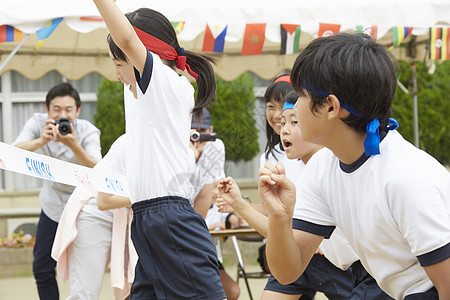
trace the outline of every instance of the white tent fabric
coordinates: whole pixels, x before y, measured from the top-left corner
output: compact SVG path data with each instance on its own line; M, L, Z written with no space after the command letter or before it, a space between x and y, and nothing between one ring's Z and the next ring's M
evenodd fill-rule
M192 51L201 51L206 23L211 24L227 24L228 28L225 43L224 53L210 53L219 60L215 68L217 74L227 80L234 79L243 72L249 70L266 79L272 78L284 69L290 69L297 55L280 55L280 24L301 24L300 48L304 48L317 35L320 23L341 24L341 31L355 30L357 24L367 28L373 25L378 25L378 39L380 43L387 44L392 41L392 26L407 26L414 27L413 34L417 42L422 42L422 47L412 55L422 59L428 39L428 28L437 25L450 25L450 0L381 0L377 1L359 0L333 0L311 1L289 0L270 1L266 0L224 1L211 0L167 1L118 0L117 4L125 13L141 7L149 7L160 11L172 21L185 21L184 29L178 35L181 46ZM109 60L106 42L106 30L103 22L82 20L82 17L101 17L91 0L29 0L13 1L1 0L0 25L10 25L30 35L15 55L0 73L14 69L30 79L37 79L51 70L57 70L69 79L78 79L90 72L97 72L110 79L114 78L113 66ZM242 41L246 23L266 23L266 34L262 55L241 56ZM64 20L44 44L36 51L37 38L34 33L52 19L63 16ZM18 42L0 43L0 65L18 44ZM397 50L393 52L407 58Z

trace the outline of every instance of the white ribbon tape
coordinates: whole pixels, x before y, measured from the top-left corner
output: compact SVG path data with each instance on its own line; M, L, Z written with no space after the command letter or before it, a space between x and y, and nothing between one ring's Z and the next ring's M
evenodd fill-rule
M80 186L97 191L124 196L130 196L126 182L126 176L111 174L83 166L67 162L36 153L28 151L0 142L0 168L11 171L43 179L74 186Z

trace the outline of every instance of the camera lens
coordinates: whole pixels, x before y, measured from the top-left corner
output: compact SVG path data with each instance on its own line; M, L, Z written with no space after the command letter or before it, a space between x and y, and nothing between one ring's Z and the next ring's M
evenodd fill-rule
M193 131L191 134L190 140L193 142L198 142L200 139L200 133L196 131Z
M59 131L62 135L66 135L70 133L71 133L70 121L66 118L61 118L61 119L56 121L55 124L59 124Z

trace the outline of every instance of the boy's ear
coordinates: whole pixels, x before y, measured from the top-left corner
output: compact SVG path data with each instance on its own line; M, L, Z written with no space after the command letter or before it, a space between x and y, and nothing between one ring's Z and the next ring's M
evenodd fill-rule
M340 104L339 100L335 95L331 94L327 97L327 111L328 119L332 120L333 119L340 118L338 119L346 118L349 114L349 112L343 108Z

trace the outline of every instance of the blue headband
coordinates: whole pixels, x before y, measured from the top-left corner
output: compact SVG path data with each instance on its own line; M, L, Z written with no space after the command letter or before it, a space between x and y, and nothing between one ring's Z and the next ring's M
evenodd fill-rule
M282 110L283 111L287 109L292 109L294 108L294 104L293 103L285 102Z
M366 125L366 138L364 141L365 154L368 156L380 154L379 143L380 145L380 137L379 130L380 124L379 119L376 118ZM364 116L353 108L347 104L343 104L340 99L339 102L343 108L350 112L350 114L354 115L360 118ZM399 124L394 118L390 118L388 123L387 130L393 130L397 128Z
M379 119L376 118L366 125L366 133L367 135L364 141L365 154L368 156L380 154L379 143L380 145L380 137L379 130L380 124ZM360 118L363 118L363 114L358 111L347 104L345 104L340 100L338 99L341 106L351 114ZM394 118L390 118L388 123L387 130L394 130L398 128L399 124ZM326 97L331 94L321 90L317 93L322 97ZM311 92L303 83L303 88L307 90L310 94Z

